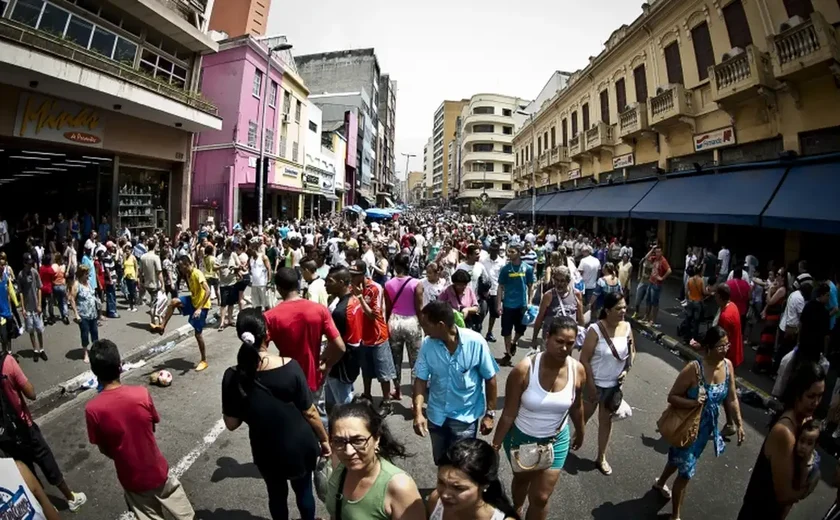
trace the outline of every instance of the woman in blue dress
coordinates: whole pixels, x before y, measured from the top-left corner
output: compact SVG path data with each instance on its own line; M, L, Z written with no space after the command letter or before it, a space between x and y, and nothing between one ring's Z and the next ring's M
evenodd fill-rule
M718 421L721 403L728 408L727 416L734 417L737 428L737 438L739 447L745 438L735 384L734 368L726 356L730 343L725 331L719 327L713 327L708 331L700 344L692 342L693 348L699 348L703 355L702 361L692 361L685 366L678 376L668 396L668 401L671 406L685 408L703 407L698 435L692 444L684 448L670 447L668 455L668 460L662 474L653 486L667 499L672 498L672 493L666 484L669 478L676 472L678 477L674 481L671 520L679 520L687 484L695 474L697 462L710 439L713 443L716 457L724 451L725 444L722 436L718 429Z

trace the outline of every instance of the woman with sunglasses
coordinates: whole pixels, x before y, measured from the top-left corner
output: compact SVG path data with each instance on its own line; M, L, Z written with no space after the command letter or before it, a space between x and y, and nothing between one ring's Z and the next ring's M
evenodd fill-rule
M694 360L685 366L678 376L668 396L668 404L680 408L689 408L703 407L698 433L694 442L685 448L670 447L668 454L668 459L661 475L653 486L666 499L673 498L671 520L679 520L687 485L695 473L697 462L711 437L717 457L724 451L725 443L718 426L720 404L729 409L728 416L735 418L738 446L744 442L744 432L735 383L735 371L731 361L725 357L731 345L726 333L720 326L709 329L700 344L692 340L692 347L700 349L703 354L702 362ZM672 492L666 483L675 472L677 473ZM705 391L700 392L701 384Z
M366 399L360 398L334 409L329 420L329 444L338 462L329 480L326 501L326 505L331 518L345 520L426 520L426 512L416 484L410 476L391 462L396 458L406 458L405 446L395 439L381 417Z
M573 288L571 282L571 274L567 266L560 265L553 268L551 287L542 296L538 315L534 323L532 345L537 345L538 335L541 330L544 341L547 337L549 328L554 320L564 316L572 318L580 327L584 326L584 320L582 294Z

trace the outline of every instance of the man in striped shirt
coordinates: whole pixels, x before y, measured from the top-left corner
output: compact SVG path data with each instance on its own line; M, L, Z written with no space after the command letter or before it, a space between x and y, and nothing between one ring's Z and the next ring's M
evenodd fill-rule
M524 249L521 258L523 262L536 271L537 254L530 242L526 240L524 243Z

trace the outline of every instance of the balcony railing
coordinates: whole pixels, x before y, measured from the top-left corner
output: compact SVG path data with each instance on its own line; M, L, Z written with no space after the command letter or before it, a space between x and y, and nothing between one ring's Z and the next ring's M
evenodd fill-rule
M814 11L809 19L788 29L773 37L773 68L776 78L783 80L796 76L809 74L818 65L830 65L840 60L840 45L837 40L834 28L828 23L820 12Z
M570 158L575 159L583 154L583 143L582 132L569 140L568 154Z
M561 164L569 163L568 147L562 146L556 146L550 150L550 155L549 166L557 166Z
M539 170L541 170L548 167L549 161L549 152L547 151L545 152L544 152L539 156L539 160L538 164Z
M596 151L605 148L610 148L616 145L614 126L600 121L586 132L586 151Z
M650 99L649 110L649 120L652 127L659 125L669 125L694 116L694 105L691 91L686 89L682 84L673 84L665 88L655 96Z
M144 72L115 61L83 48L67 40L26 26L5 18L0 18L0 40L8 41L62 58L87 68L116 77L125 81L147 89L212 115L218 115L217 107L199 94L179 88L149 75Z
M619 116L619 137L623 139L633 137L649 129L647 108L647 104L643 102L641 103L636 103L630 106L623 112Z
M715 102L736 101L755 95L755 89L759 87L771 87L775 82L772 72L772 67L769 55L763 53L751 44L744 52L737 54L722 62L709 68L712 98Z

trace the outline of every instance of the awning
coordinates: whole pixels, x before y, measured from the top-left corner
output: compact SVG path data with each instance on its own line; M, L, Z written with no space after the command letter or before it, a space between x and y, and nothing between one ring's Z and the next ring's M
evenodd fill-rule
M503 211L513 213L520 213L526 204L530 204L530 197L521 198L515 199L508 204Z
M840 215L837 211L837 197L840 179L837 174L838 163L800 165L790 171L761 218L762 226L822 233L840 233Z
M535 214L542 214L541 211L556 195L556 193L549 193L551 194L546 194L538 196L536 201L535 208Z
M761 214L773 195L787 167L778 167L704 175L669 178L658 182L630 212L632 218L648 219L655 220L659 219L684 222L709 223L758 226Z
M576 206L571 209L570 215L581 216L590 216L614 218L629 218L631 209L653 188L657 181L642 182L607 186L593 188L587 196L578 202Z
M353 212L358 214L363 212L362 208L357 205L350 205L352 206L347 206L343 209L346 211Z
M511 212L513 208L519 204L520 200L518 199L514 199L510 201L502 208L501 208L500 212L504 213Z
M542 209L542 214L549 215L569 215L571 210L582 200L588 196L592 189L580 189L560 192L547 203Z
M334 192L321 192L321 195L330 201L335 201L339 200L337 196L336 196Z
M383 197L387 206L390 207L394 207L395 205L393 201L390 197L386 195L386 196Z

